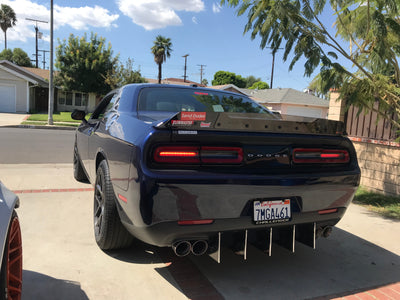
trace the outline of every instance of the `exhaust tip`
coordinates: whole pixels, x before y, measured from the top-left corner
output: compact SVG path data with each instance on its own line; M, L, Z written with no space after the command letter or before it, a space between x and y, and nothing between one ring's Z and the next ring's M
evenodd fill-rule
M183 257L187 255L191 252L192 247L189 241L178 241L172 245L172 248L175 254L179 257Z
M327 238L328 237L331 235L333 228L330 226L328 226L324 228L323 233L323 237Z
M208 248L208 242L204 240L198 240L194 242L193 243L191 249L192 253L197 256L199 256L205 254Z

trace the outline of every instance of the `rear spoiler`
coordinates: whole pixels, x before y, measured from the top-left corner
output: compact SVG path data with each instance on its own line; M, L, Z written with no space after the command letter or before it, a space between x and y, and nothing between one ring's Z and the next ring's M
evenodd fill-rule
M186 130L192 131L197 130L222 131L264 132L273 133L310 134L327 135L347 135L345 131L344 123L339 121L284 115L253 113L238 113L216 112L179 112L170 118L156 124L154 127L161 129Z

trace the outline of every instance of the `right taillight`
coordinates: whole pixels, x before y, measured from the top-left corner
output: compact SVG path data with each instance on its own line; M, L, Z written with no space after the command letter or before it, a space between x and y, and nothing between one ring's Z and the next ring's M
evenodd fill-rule
M293 150L293 162L296 163L348 163L350 159L348 151L344 150L326 149L314 149L298 148Z

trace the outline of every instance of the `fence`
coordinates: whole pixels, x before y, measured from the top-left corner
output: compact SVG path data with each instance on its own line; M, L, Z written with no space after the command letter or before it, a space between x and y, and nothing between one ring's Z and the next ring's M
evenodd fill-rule
M362 176L361 179L361 185L370 190L390 195L396 196L400 195L400 143L397 139L400 135L390 122L378 117L376 112L370 112L366 114L362 111L359 115L357 108L351 107L346 113L344 103L338 100L338 93L333 92L331 95L329 113L329 119L340 120L344 121L346 125L346 130L356 149ZM393 113L390 117L394 118L396 117ZM376 104L375 108L379 108Z

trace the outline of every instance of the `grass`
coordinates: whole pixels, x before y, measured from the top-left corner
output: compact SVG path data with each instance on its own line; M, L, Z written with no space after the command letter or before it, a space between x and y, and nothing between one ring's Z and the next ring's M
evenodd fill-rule
M400 220L400 197L388 196L381 194L368 191L361 187L357 191L354 200L355 204L360 204L366 207L370 210L376 212L381 215L390 218Z
M57 112L53 113L53 121L56 122L64 122L81 123L81 121L73 120L71 117L71 112ZM48 114L33 114L26 120L29 121L42 121L47 123L48 119Z

